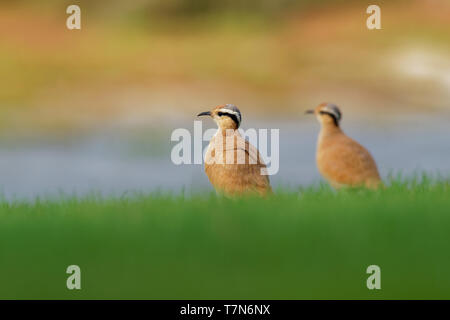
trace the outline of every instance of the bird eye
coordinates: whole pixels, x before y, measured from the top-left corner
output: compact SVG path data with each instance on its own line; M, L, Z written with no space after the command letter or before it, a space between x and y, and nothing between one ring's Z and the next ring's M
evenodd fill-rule
M221 116L219 117L226 115L226 114L222 112L218 112L218 116Z

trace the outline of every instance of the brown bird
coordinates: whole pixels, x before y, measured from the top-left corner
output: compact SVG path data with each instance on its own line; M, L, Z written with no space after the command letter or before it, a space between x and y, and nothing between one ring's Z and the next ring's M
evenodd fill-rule
M211 183L217 192L229 196L238 196L246 194L254 194L263 196L271 192L271 188L268 176L266 173L267 168L260 155L257 149L241 136L238 130L242 119L241 113L237 107L230 104L216 106L213 110L198 114L198 116L210 116L218 124L218 130L211 140L208 147L205 158L205 171Z
M380 186L381 182L380 176L375 162L368 150L345 134L340 127L340 123L342 115L338 107L334 104L322 103L313 110L308 110L306 113L314 114L322 126L318 139L316 158L318 170L325 179L336 189L346 186L353 187L364 186L368 188L376 188Z

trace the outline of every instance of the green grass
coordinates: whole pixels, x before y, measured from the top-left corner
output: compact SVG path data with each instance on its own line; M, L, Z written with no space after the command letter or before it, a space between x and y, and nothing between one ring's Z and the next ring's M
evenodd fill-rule
M450 181L431 182L426 179L421 182L395 182L381 191L348 190L337 193L326 187L304 189L299 192L281 191L269 199L222 199L209 194L190 197L158 195L138 195L124 199L104 199L94 196L83 199L63 199L59 201L37 201L33 203L0 203L0 298L79 299L83 298L160 299L333 299L450 298ZM82 291L66 290L66 267L72 264L80 265L82 274ZM381 267L381 291L371 291L366 288L366 268L373 263Z

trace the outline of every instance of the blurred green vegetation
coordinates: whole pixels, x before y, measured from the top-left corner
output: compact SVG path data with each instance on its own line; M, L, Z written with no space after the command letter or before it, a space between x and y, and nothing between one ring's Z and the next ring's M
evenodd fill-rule
M266 0L252 0L242 1L224 0L220 1L210 0L138 0L126 2L118 0L99 0L95 1L81 0L68 1L50 0L44 0L37 4L33 4L33 1L25 0L2 0L0 3L9 4L18 4L30 6L37 6L48 10L64 8L71 4L76 4L90 10L99 11L120 12L120 15L124 15L137 13L154 17L163 15L177 18L185 16L206 15L215 12L238 12L264 14L271 15L278 12L302 8L307 8L334 5L341 5L347 3L361 3L366 5L366 2L358 0L280 0L276 1ZM393 2L405 2L405 0L394 0Z
M187 197L160 195L137 195L120 199L106 199L95 195L82 199L63 197L59 200L38 200L34 203L0 203L0 298L71 299L93 298L102 299L363 299L450 299L450 234L450 182L445 180L435 182L425 178L420 181L393 180L386 189L377 191L357 190L332 191L327 187L301 189L299 193L279 190L273 197L264 200L255 198L225 199L210 195ZM66 267L73 264L81 266L82 291L66 290ZM366 268L373 263L381 267L381 291L369 291L366 287Z

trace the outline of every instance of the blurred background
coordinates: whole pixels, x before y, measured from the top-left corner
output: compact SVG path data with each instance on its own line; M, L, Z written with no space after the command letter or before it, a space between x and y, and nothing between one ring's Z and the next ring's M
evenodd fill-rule
M371 150L385 178L390 172L408 174L421 171L448 176L450 167L450 0L366 1L322 0L250 0L244 1L180 0L12 1L1 0L0 6L0 191L6 199L31 199L37 196L52 197L61 193L79 195L94 191L107 195L121 195L134 191L150 192L154 190L195 192L212 190L201 165L176 166L170 161L171 133L176 128L192 129L196 114L218 104L231 103L238 105L243 114L243 128L280 128L280 172L271 178L273 185L289 187L316 184L321 181L314 162L315 145L319 127L315 119L303 115L305 110L325 101L339 104L344 115L342 125L344 131ZM71 3L81 6L81 30L68 30L66 9ZM381 6L381 30L368 30L366 9L371 3ZM204 119L204 128L215 127L210 119Z

